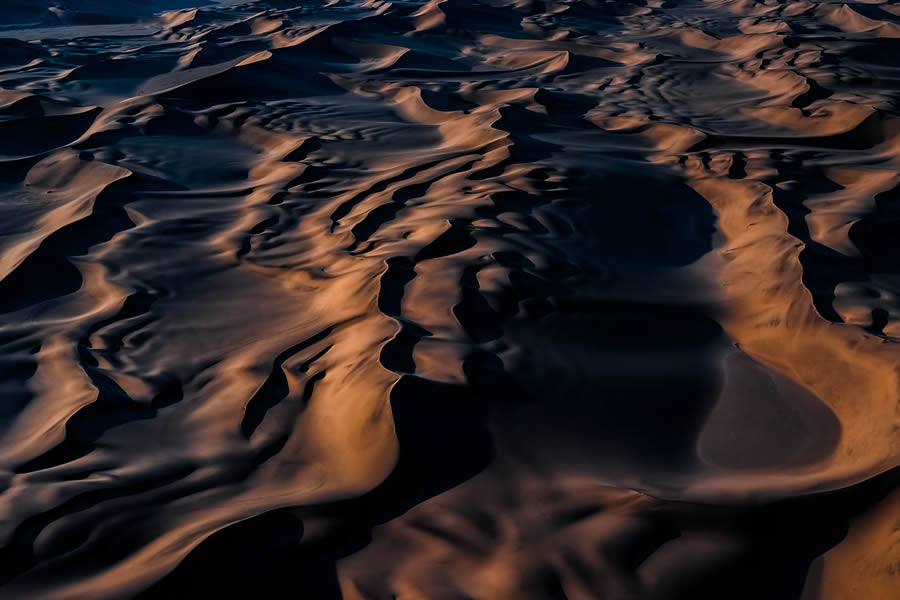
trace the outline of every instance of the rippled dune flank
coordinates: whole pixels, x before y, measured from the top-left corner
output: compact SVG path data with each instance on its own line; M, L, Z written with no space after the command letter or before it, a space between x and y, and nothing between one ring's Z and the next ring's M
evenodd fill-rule
M875 600L896 598L900 578L900 7L893 1L630 0L228 1L189 7L190 1L4 0L0 13L0 597L55 599L245 597L368 600L720 599Z

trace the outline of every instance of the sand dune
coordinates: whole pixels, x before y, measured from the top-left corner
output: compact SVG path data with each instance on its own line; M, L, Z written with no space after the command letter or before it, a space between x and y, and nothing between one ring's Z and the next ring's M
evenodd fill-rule
M896 246L900 174L900 10L891 2L656 0L197 1L11 1L0 13L0 389L0 597L48 599L225 597L392 598L513 600L619 598L888 599L899 586L896 522L900 435L900 263Z

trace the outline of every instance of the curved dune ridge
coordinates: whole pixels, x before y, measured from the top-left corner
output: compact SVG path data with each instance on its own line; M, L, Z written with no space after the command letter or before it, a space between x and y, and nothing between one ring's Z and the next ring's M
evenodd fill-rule
M131 2L13 1L0 10L0 528L0 597L46 599L228 597L529 600L613 598L888 599L900 584L900 252L900 9L892 2L709 0L528 0Z

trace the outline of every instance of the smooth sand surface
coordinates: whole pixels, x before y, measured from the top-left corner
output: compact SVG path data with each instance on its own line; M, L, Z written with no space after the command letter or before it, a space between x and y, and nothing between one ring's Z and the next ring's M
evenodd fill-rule
M668 599L885 600L899 597L900 577L900 10L895 2L700 0L167 1L7 0L0 13L0 599L263 598L450 600Z

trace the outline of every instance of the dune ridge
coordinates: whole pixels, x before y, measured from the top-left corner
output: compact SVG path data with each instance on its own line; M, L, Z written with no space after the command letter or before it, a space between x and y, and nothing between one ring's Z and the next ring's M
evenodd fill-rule
M62 599L304 595L316 598L534 599L663 598L888 599L897 584L897 487L900 464L900 266L894 246L900 185L900 14L891 2L712 0L531 0L126 2L12 2L0 20L0 359L0 597Z

